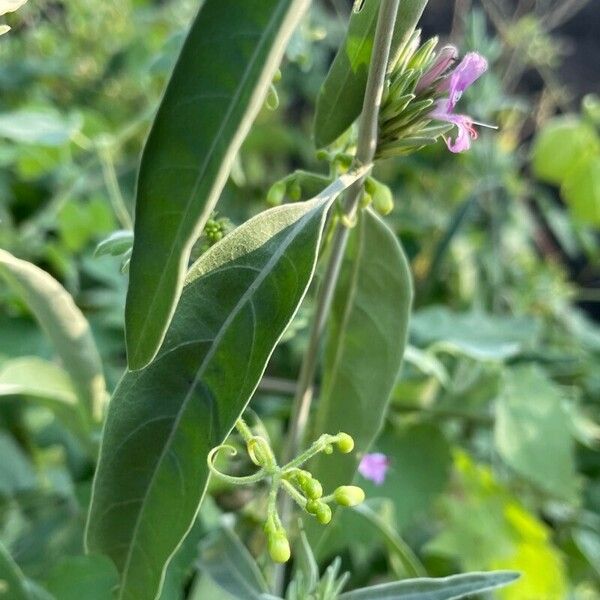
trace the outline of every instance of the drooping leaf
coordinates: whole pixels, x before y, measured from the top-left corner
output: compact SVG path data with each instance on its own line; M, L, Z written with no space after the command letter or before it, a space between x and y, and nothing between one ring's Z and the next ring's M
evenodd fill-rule
M366 210L351 235L334 301L327 339L322 389L315 422L315 431L335 433L342 431L349 433L355 440L355 452L348 454L319 455L311 468L315 477L321 481L326 491L347 483L353 479L358 463L358 457L369 448L382 426L389 398L400 369L405 347L412 296L412 287L409 266L396 236L374 212Z
M0 598L14 600L33 600L33 596L30 593L27 586L27 582L23 574L4 546L0 542Z
M572 500L577 496L577 486L573 442L569 416L562 406L563 397L560 391L539 368L531 366L508 369L504 375L502 390L497 404L494 434L496 448L508 465L518 473L544 490L560 498Z
M159 591L161 575L170 557L192 524L208 480L207 455L211 448L222 443L233 427L259 381L272 350L295 313L312 277L325 215L332 200L361 174L357 173L334 182L316 200L273 208L248 221L206 252L192 267L177 312L158 357L144 370L125 373L110 404L88 522L87 543L90 550L110 555L122 575L119 599L153 598Z
M133 232L126 230L120 230L114 232L109 236L98 244L94 253L95 256L102 256L106 255L119 256L130 250L133 244Z
M518 573L510 571L471 573L441 578L423 578L378 585L340 594L340 600L456 600L508 585L519 577Z
M232 530L225 528L221 528L210 536L202 546L200 557L201 568L223 589L236 598L252 600L259 600L262 594L268 592L268 586L254 560L242 542Z
M135 233L126 310L126 337L129 368L138 369L148 364L157 353L175 309L183 284L192 245L212 212L228 176L235 156L254 118L261 106L288 39L308 4L308 0L207 0L202 5L185 42L152 127L143 153L138 180L135 214Z
M54 567L48 577L46 587L54 596L58 600L79 600L84 593L86 600L112 600L113 592L118 580L114 565L107 557L90 555L86 556L79 556L67 557Z
M65 369L68 373L83 405L90 415L100 419L106 396L106 390L101 361L88 322L66 290L50 275L31 263L19 259L0 249L0 274L27 305L53 343Z
M346 36L337 54L323 84L317 99L314 130L316 146L320 148L334 142L357 118L361 111L373 46L380 0L366 0L361 11L352 13ZM403 0L400 4L389 57L393 57L406 39L413 31L427 3L427 0Z
M515 356L532 344L539 332L539 322L533 318L489 315L481 312L457 313L440 306L433 306L416 312L411 320L411 335L419 345L434 344L436 350L462 354L476 360L486 360L499 361Z

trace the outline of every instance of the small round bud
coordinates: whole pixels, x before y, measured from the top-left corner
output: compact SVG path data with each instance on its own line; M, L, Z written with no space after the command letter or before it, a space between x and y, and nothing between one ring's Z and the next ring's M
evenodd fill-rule
M269 555L274 562L280 563L284 563L288 561L291 555L290 546L284 531L280 530L268 536L267 542Z
M308 499L305 508L308 513L314 515L316 515L319 509L320 504L323 504L317 499Z
M334 492L334 499L339 505L349 507L355 506L362 503L365 498L365 493L359 486L339 486Z
M309 499L317 499L323 496L323 492L322 487L319 481L315 479L309 479L302 487L304 492Z
M323 448L323 451L324 453L329 455L333 453L333 447L330 443Z
M294 181L293 181L289 188L288 193L290 198L294 201L298 201L301 199L302 195L302 190L300 185L298 181L296 180Z
M350 453L354 448L354 441L352 437L348 434L341 431L338 435L337 448L343 453Z
M272 83L277 83L281 81L282 75L281 70L279 69L277 69L273 77Z
M370 193L365 190L364 190L360 200L360 207L364 209L370 205L372 201L372 197Z
M321 149L316 151L316 159L320 161L325 160L329 160L330 158L330 154L327 150Z
M392 212L394 205L392 193L389 187L381 183L377 182L377 187L375 193L372 194L373 198L373 208L380 214L384 216Z
M330 507L326 504L322 502L319 502L318 508L315 516L320 523L324 525L328 524L331 520L332 516L332 512Z
M281 204L286 192L287 186L285 181L277 181L272 185L267 194L266 201L270 206L277 206Z

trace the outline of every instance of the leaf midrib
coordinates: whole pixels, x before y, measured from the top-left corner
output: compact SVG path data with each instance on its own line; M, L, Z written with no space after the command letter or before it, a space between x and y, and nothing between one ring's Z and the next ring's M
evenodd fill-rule
M284 242L267 262L255 279L230 313L217 333L209 350L204 358L188 391L185 396L174 420L173 425L155 467L143 498L132 534L124 568L119 595L119 599L123 599L123 593L125 589L134 547L138 533L147 500L163 461L170 447L185 412L193 391L200 381L209 362L214 355L221 341L231 324L248 300L253 296L255 291L260 287L273 267L280 259L296 237L299 231L304 227L305 221L310 219L315 211L328 201L323 199L317 206L301 217Z
M280 2L279 8L274 11L270 21L254 51L234 95L231 98L224 118L217 133L214 137L208 152L197 176L187 201L174 237L176 241L180 235L183 225L187 223L189 213L199 186L205 174L218 142L223 132L228 125L239 98L265 44L282 10L286 7L286 2ZM165 266L160 275L156 291L150 302L149 308L146 312L146 318L140 332L139 339L143 340L149 324L154 321L149 317L153 312L157 300L160 296L159 290L162 288L165 276L169 269ZM176 243L172 243L165 264L170 265L172 261ZM138 348L143 347L138 344ZM247 109L244 114L248 113Z

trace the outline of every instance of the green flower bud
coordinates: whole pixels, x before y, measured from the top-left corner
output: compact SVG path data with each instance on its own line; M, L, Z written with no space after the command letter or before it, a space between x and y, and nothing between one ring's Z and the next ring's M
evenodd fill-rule
M322 502L319 502L318 508L315 516L320 523L324 525L328 524L332 518L332 512L330 507L326 504Z
M316 156L315 154L317 160L322 161L329 161L330 157L330 153L326 150L322 149L318 150L317 149Z
M320 498L323 494L322 486L318 480L314 479L309 479L302 487L304 492L309 499L316 499Z
M269 190L267 194L266 201L270 206L277 206L281 204L285 195L287 187L286 182L281 180L274 183Z
M333 453L333 447L330 443L323 448L323 452L328 455Z
M274 562L281 563L286 563L289 559L291 554L289 542L283 529L276 532L268 536L267 542L269 555Z
M302 195L302 190L300 185L298 181L294 180L290 186L288 192L290 198L294 201L298 201L301 199Z
M372 195L365 190L364 190L360 200L360 207L364 209L370 205L372 201Z
M319 509L320 504L323 504L317 499L309 499L306 504L305 508L308 513L314 515L316 515Z
M343 453L350 453L354 448L354 441L352 437L348 434L341 431L338 435L337 448Z
M339 486L334 492L334 499L339 505L349 507L355 506L362 503L365 498L365 493L359 486Z
M393 209L394 205L392 193L389 187L378 182L375 192L372 194L373 198L373 207L378 213L384 216L390 213Z

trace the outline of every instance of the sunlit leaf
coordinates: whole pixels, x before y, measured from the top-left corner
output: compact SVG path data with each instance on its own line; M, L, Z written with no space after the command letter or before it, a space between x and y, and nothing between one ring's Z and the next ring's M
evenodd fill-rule
M20 110L20 111L0 113L0 136L14 142L28 144L36 144L46 146L59 146L69 141L74 134L81 128L82 122L79 116L65 117L57 113L48 111L44 112L29 110Z
M163 98L144 149L138 180L135 215L135 238L130 267L130 281L126 309L126 337L129 368L138 369L148 364L160 347L182 289L192 246L213 210L229 174L235 156L253 120L261 106L290 36L308 4L307 0L207 0L202 5L188 35Z
M569 207L574 217L582 222L600 228L600 153L589 155L580 159L569 172L563 181L561 189L561 195Z

